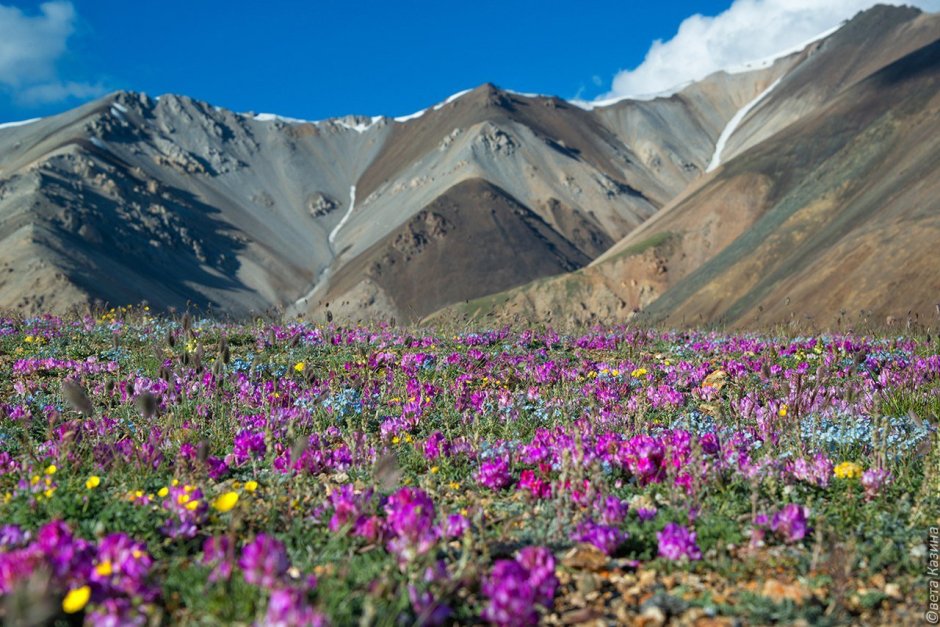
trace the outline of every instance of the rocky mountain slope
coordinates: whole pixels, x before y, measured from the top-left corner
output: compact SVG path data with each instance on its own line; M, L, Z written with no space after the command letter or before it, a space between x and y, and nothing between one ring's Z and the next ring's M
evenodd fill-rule
M288 314L417 320L432 316L550 317L575 321L626 320L640 311L652 319L752 323L792 315L778 306L782 298L823 316L841 308L888 309L889 293L919 310L929 306L937 290L914 297L910 285L930 286L940 267L927 253L937 225L937 63L938 17L909 9L879 7L861 14L837 31L800 51L747 72L717 73L670 96L585 108L554 97L526 96L485 84L404 119L349 117L316 122L233 112L180 96L119 92L58 116L0 129L0 307L30 312L59 311L100 301L118 304L145 301L158 308L198 305L240 317L275 308ZM878 261L888 253L903 261L890 268Z
M794 60L784 59L768 68L733 76L717 75L669 99L619 103L590 112L557 98L517 95L486 84L405 119L348 117L312 123L266 115L239 114L181 96L116 93L67 113L17 126L0 127L0 307L30 311L59 311L98 300L118 304L146 300L155 307L185 307L188 302L240 316L280 307L293 316L332 307L355 317L388 316L412 320L443 306L584 266L651 216L704 171L721 129L740 107L788 69ZM502 260L499 269L479 260ZM526 262L511 261L521 249Z
M738 155L693 182L658 213L584 269L453 308L445 315L488 316L498 321L534 317L581 324L599 320L626 320L638 314L645 320L677 324L723 323L745 327L811 320L826 326L864 317L933 320L940 297L940 259L933 253L940 231L940 16L904 9L880 7L864 13L815 46L744 119L726 146Z

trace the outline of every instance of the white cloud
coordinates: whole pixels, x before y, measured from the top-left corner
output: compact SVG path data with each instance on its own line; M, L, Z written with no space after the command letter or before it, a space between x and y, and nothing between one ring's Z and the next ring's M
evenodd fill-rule
M657 40L652 45L642 63L634 69L621 71L614 77L610 92L597 100L663 92L689 81L698 80L716 71L768 57L806 41L850 18L858 12L876 4L876 0L735 0L727 10L714 17L693 15L682 22L676 35L668 41ZM940 0L917 0L905 2L881 0L885 4L912 4L929 11L940 11Z
M67 51L67 41L74 31L77 15L70 1L57 0L40 4L38 15L27 15L19 8L0 4L0 86L13 95L16 100L24 104L35 104L58 101L70 97L93 97L105 92L104 86L64 80L58 74L56 63Z

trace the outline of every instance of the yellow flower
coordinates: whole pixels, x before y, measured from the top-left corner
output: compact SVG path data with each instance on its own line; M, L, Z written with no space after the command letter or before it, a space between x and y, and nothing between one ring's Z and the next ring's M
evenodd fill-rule
M102 577L106 577L110 576L113 572L113 567L110 561L106 560L98 564L94 567L94 570L97 575Z
M36 475L32 476L30 481L31 485L35 485L39 483L40 479L39 475Z
M460 483L456 482L450 482L449 487L453 490L459 490L461 486Z
M631 372L631 376L635 378L638 378L647 374L647 369L642 367L640 368L635 369Z
M430 472L433 474L434 474L438 473L439 469L439 467L437 466L433 466L430 468Z
M788 412L788 405L784 404L779 408L778 415L781 417L786 417Z
M392 439L392 443L394 444L398 444L401 440L399 436L394 436Z
M47 488L43 493L46 498L51 498L55 491L55 488Z
M79 588L69 590L62 602L62 607L64 612L71 614L79 612L86 606L90 599L91 594L91 590L90 586L86 585Z
M56 474L57 468L54 464L50 464L45 470L45 474L50 475Z
M185 506L188 510L193 511L194 511L199 507L200 503L198 500L193 500L188 502Z
M218 497L213 504L213 507L220 512L225 513L233 509L239 500L238 492L230 491Z
M252 493L256 491L258 487L258 481L250 480L244 483L244 488L247 492Z
M189 495L184 493L185 494L180 494L177 496L177 500L178 504L184 504L191 500L190 499Z
M174 479L171 481L171 485L174 487L178 486L180 482L179 481L178 479Z
M299 373L304 371L305 367L305 362L301 361L296 363L293 368L294 370L295 371Z
M166 487L162 487L157 493L158 496L162 498L162 497L166 497L168 495L169 489Z
M86 481L85 486L86 484L86 489L90 490L95 488L99 486L101 481L100 477L95 475L91 475Z
M839 464L834 468L834 473L837 478L856 478L861 476L862 472L862 467L853 462L846 461Z

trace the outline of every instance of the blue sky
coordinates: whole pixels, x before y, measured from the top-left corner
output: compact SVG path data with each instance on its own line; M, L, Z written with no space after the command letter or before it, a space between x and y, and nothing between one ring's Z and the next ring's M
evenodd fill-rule
M725 63L760 57L769 50L791 45L854 13L867 0L739 0L672 2L517 0L358 2L160 0L156 1L79 0L46 2L0 0L0 122L53 114L117 88L156 94L181 93L238 111L271 112L310 120L351 114L404 116L456 92L488 81L515 90L589 99L611 94L657 88L683 78L686 71L706 73ZM753 33L777 24L775 37L755 37ZM936 11L940 0L920 0Z

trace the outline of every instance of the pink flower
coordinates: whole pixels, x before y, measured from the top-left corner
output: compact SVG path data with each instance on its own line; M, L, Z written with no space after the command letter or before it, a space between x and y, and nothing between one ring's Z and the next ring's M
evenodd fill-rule
M701 552L696 543L696 532L675 523L669 523L663 530L657 534L659 556L675 561L686 557L691 560L698 560L702 557Z

